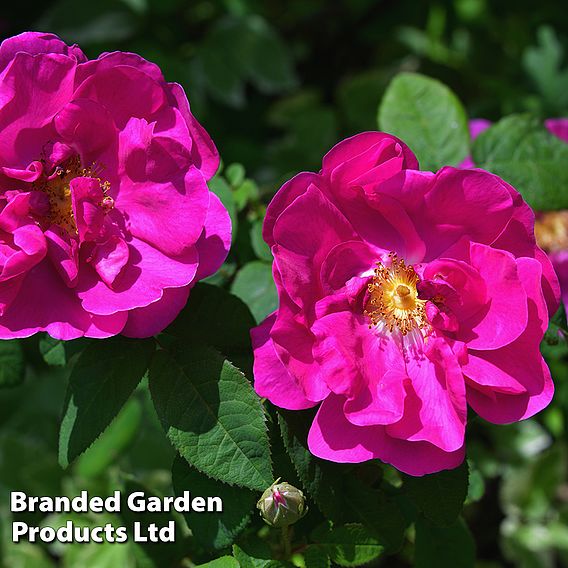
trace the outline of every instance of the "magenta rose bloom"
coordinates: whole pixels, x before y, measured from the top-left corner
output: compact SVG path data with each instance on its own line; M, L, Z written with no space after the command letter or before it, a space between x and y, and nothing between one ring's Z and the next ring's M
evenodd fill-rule
M196 281L216 271L226 256L230 241L230 222L227 212L206 184L218 168L219 156L210 138L192 114L181 85L166 83L158 67L132 53L106 53L89 62L77 46L68 46L54 35L30 32L8 39L0 46L0 267L0 338L25 337L43 330L55 338L106 337L120 333L134 337L147 337L160 331L178 315Z
M385 133L367 132L339 143L324 158L321 173L300 173L281 188L268 207L263 234L274 255L274 275L279 295L279 309L252 331L256 393L285 409L304 409L321 404L308 435L308 446L314 455L337 462L357 462L378 458L413 476L455 467L463 461L467 403L482 417L494 423L507 423L527 418L545 407L553 395L553 383L539 348L551 314L558 308L558 284L548 257L535 245L533 213L515 189L488 171L445 168L436 173L418 171L415 157L401 141Z

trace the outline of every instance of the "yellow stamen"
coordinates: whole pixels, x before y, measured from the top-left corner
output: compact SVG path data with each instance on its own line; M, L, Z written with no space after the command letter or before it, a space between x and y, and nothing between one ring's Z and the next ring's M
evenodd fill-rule
M396 326L404 336L415 328L424 328L427 324L425 309L426 301L419 298L417 287L420 280L412 266L406 266L404 260L398 258L396 254L390 252L389 257L391 262L389 267L378 261L372 281L368 284L369 298L364 312L369 318L371 322L370 327L383 322L391 333Z
M540 214L535 221L535 234L538 245L547 252L553 252L568 249L568 210L563 210L559 211L553 211Z
M99 182L103 197L100 204L107 211L113 207L114 203L111 197L107 195L110 185L108 181L102 181L98 174L98 167L94 164L86 169L82 167L78 156L66 161L62 166L58 166L55 171L56 175L48 179L43 178L33 184L34 189L46 193L49 199L50 210L46 219L48 223L58 225L72 235L76 235L78 232L73 212L70 183L75 177L90 177L95 179Z

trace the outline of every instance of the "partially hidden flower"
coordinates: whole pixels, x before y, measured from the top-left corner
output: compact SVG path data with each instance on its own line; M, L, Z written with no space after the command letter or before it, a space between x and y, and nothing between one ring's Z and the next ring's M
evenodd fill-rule
M104 53L97 60L88 60L77 46L68 46L54 35L28 32L2 42L0 54L0 338L24 337L43 330L55 338L106 337L120 333L134 337L150 336L164 329L184 306L194 282L214 272L226 257L230 240L229 215L206 184L218 168L219 156L208 134L193 116L181 85L165 82L159 67L132 53Z
M481 170L466 170L446 167L435 173L419 171L416 158L402 142L389 134L369 131L339 143L324 158L320 173L300 173L281 188L268 207L263 235L274 256L273 272L279 295L279 309L253 330L255 390L283 409L301 410L320 405L308 435L308 447L315 456L338 462L358 462L377 458L415 476L455 467L464 459L467 404L488 422L508 423L530 417L548 404L554 392L550 374L538 347L558 303L558 283L548 258L534 241L534 214L515 189L496 176Z
M535 233L538 245L549 255L560 282L563 304L568 311L568 210L546 212L537 212L535 227ZM544 125L549 132L564 142L568 143L568 118L553 118L544 120ZM472 141L480 134L491 126L492 122L485 119L474 119L469 122L469 129ZM471 168L476 167L469 155L459 166L463 168Z

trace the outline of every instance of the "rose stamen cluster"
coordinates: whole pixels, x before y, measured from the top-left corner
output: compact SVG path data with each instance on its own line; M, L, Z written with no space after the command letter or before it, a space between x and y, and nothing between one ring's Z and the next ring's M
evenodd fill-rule
M417 286L420 280L413 267L406 265L403 259L399 259L395 252L389 253L390 268L386 266L381 262L377 262L372 281L368 285L369 298L364 313L369 317L372 327L383 324L391 333L395 327L404 335L417 328L423 328L427 325L424 307L426 302L418 297L418 290Z

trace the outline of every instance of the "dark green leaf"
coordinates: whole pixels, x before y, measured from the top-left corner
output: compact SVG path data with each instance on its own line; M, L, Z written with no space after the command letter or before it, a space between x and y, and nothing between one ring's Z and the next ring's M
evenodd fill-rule
M39 342L39 349L44 360L48 365L57 366L64 366L66 363L66 359L65 346L63 341L55 339L48 335L44 335Z
M253 555L254 554L250 551L245 552L241 547L233 544L233 552L235 559L239 562L240 568L284 568L291 565L288 563L272 559L272 555L269 549ZM258 545L257 548L261 548Z
M173 354L162 351L155 357L150 372L150 388L156 409L169 438L180 454L192 465L207 475L230 484L234 484L260 491L269 486L273 481L270 451L263 409L258 397L243 374L213 349L199 345L188 345L185 351Z
M211 561L204 564L197 565L196 568L239 568L239 563L234 557L226 555L228 556L223 556Z
M258 323L277 308L278 304L278 299L277 292L272 273L272 265L259 261L253 261L246 264L237 274L231 288L232 293L243 300L247 304Z
M380 105L378 118L380 129L400 137L413 151L418 158L421 169L435 171L444 165L457 165L467 156L469 149L469 134L466 114L461 103L452 91L437 80L415 73L401 73L394 78L388 87Z
M231 189L223 177L218 174L208 182L208 187L219 199L227 210L231 220L232 233L233 237L236 235L238 222L236 206L234 198Z
M59 460L62 467L66 467L92 444L112 421L141 380L148 368L155 346L153 339L141 340L134 340L116 336L106 340L91 343L81 354L73 367L69 381L66 403L60 431L59 446Z
M24 377L25 370L25 366L23 350L19 340L15 339L13 340L0 340L0 387L10 387L15 386L21 383Z
M411 499L430 521L442 525L448 525L453 523L461 512L468 490L468 467L466 460L458 468L420 477L405 476L404 490Z
M477 166L500 176L515 187L533 208L540 211L568 208L568 192L564 190L568 185L568 145L548 132L537 118L524 115L513 115L503 119L477 137L473 145L473 159Z
M419 519L416 524L415 557L415 568L473 568L475 561L475 544L472 536L468 528L462 519L458 519L452 524L446 527L440 527L431 523L426 519Z
M165 333L174 337L183 346L197 342L206 343L216 348L242 369L248 370L251 349L250 329L255 326L255 321L249 309L242 300L225 290L209 284L199 283L191 292L191 299L186 307L171 325L166 329Z
M330 568L331 562L329 554L325 548L316 545L314 546L309 546L303 553L305 564L305 568Z
M185 519L195 538L203 547L216 549L223 548L232 544L235 538L246 526L249 521L257 499L258 495L244 488L226 485L212 479L188 465L183 458L177 455L172 468L172 476L173 484L176 495L182 495L184 491L191 491L192 495L207 497L219 496L223 503L223 512L219 513L210 512L205 515L198 515L190 513L185 513Z

